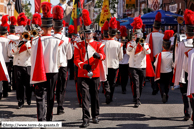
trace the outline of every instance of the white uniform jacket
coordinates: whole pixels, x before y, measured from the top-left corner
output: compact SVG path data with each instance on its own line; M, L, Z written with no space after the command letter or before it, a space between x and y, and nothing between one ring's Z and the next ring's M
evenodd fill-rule
M5 37L0 37L0 43L2 46L2 52L5 62L10 62L9 57L10 54L8 53L10 52L9 49L9 44L10 40Z
M11 51L10 50L11 55L12 55L14 56L13 61L13 65L16 66L22 66L24 67L31 66L31 46L30 41L26 41L28 42L22 45L22 46L18 48L17 46L18 46L17 44L13 44L13 47Z
M175 70L174 77L175 75L174 85L179 85L179 81L181 83L186 83L185 80L185 72L183 68L183 63L185 59L184 60L185 52L186 52L192 48L192 44L193 40L191 39L186 39L188 40L183 40L183 41L178 43L177 45L178 45L176 50L175 65Z
M162 49L163 41L164 34L157 32L152 32L152 36L153 50L150 51L153 51L153 57L155 57L155 55L161 52L162 52L163 48ZM151 33L149 34L148 34L146 39L145 42L146 43L150 43L150 37Z
M46 77L46 73L58 73L58 55L59 45L61 42L62 41L50 35L45 35L47 36L36 37L36 38L32 40L32 46L31 50L33 54L32 53L31 60L32 65L31 68L31 79L30 83L32 84L36 83L45 82L46 80L45 75ZM38 55L36 54L39 53L43 55ZM40 69L40 71L37 71L37 69ZM40 75L38 76L40 77L36 77L36 76ZM41 76L43 75L44 77ZM38 51L39 50L41 51ZM42 64L43 63L45 64ZM35 77L35 80L34 78Z
M10 39L9 46L8 44L9 50L8 56L10 57L14 57L13 56L10 51L11 51L13 47L19 43L19 39L21 38L13 34L11 34L6 37L9 39Z
M136 68L146 68L146 54L150 54L151 52L150 48L149 47L148 43L144 43L144 47L143 47L139 44L138 44L134 41L130 41L127 46L127 50L130 57L129 60L129 67Z
M73 55L72 49L71 45L70 38L67 38L65 35L61 34L54 34L54 38L55 37L62 40L63 42L62 44L62 41L59 45L59 49L58 53L59 51L58 58L59 58L58 61L58 66L65 67L67 67L67 61L71 59Z
M4 59L3 55L1 54L2 52L2 44L0 44L0 81L6 81L10 82L10 81L7 69Z
M193 49L189 51L188 54L188 82L187 95L188 97L193 98L192 94L194 94L194 78L193 80L194 72L194 49Z
M119 42L114 40L115 39L110 39L112 40L105 40L101 43L105 45L104 50L106 56L105 63L105 64L107 68L111 68L115 69L119 68L119 60L120 62L123 58L123 47L122 49L123 44Z
M169 51L162 51L161 54L161 62L160 69L160 73L167 73L172 72L173 62L173 53ZM154 61L154 66L157 67L158 65L157 66L157 61L159 56L157 56L156 59L155 63Z

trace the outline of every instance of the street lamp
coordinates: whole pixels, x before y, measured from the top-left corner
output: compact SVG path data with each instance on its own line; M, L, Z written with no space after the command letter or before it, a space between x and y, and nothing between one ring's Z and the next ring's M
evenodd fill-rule
M11 5L12 5L10 2L10 0L9 1L7 5L8 9L10 10L11 9Z
M31 10L32 5L31 4L29 0L29 3L27 5L30 10Z

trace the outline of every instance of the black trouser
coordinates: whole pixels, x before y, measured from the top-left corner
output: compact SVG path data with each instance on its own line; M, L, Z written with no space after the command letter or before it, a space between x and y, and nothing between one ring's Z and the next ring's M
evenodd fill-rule
M27 101L31 101L32 90L30 84L30 74L31 68L30 66L26 67L20 66L14 66L14 77L16 82L15 87L16 85L16 94L18 102L24 103L24 91L25 93L24 88L26 91L26 93ZM25 85L25 88L24 87Z
M73 80L74 78L74 61L73 63L74 56L72 59L68 60L68 67L70 70L70 80Z
M105 97L106 95L110 95L111 91L110 90L110 86L108 81L102 81L102 83L101 81L104 92Z
M112 100L115 87L117 77L118 73L118 69L108 68L108 71L107 80L110 86L110 91L111 91L110 95L110 99Z
M151 86L153 91L158 91L159 89L157 82L156 82L154 77L150 77ZM154 71L155 69L155 65L154 67L155 57L154 59L154 63L153 61L152 64Z
M2 82L3 88L3 95L7 96L8 92L8 81L2 81L3 83ZM8 62L6 62L6 67L10 78L10 74L9 71L10 73L9 68L10 63Z
M160 80L158 81L160 85L159 84L160 88L161 97L163 97L164 92L168 97L169 88L172 80L173 72L168 72L170 73L161 73L160 76Z
M81 88L81 85L77 82L81 82L77 80L79 79L78 76L78 67L76 66L74 66L74 78L76 87L76 91L79 104L83 103L82 102Z
M187 82L188 73L185 73L185 82L187 83L179 83L180 85L180 89L182 96L184 107L184 112L185 116L189 116L190 118L191 114L191 100L188 96L187 98L187 92L188 80Z
M38 121L43 121L47 120L48 121L52 121L53 112L54 100L55 99L54 96L54 92L56 83L58 76L58 74L56 73L48 73L46 74L47 80L48 81L41 83L35 84L36 103L37 105L37 115ZM45 99L46 99L45 97L47 94L47 112L46 110Z
M90 116L89 109L89 98L91 101L91 110L92 118L94 118L98 116L99 114L99 103L98 88L100 81L100 79L98 78L91 78L93 79L85 78L80 78L79 77L78 82L81 86L82 90L82 104L83 120L89 120Z
M121 83L122 91L126 91L126 87L128 82L128 77L129 79L128 74L129 64L119 64L119 71L121 79L121 81L120 79Z
M140 97L142 92L144 80L145 80L145 68L132 68L130 67L129 69L131 77L129 78L131 78L132 86L133 98L134 98L136 103L140 102Z
M63 107L63 106L65 95L67 83L68 72L67 71L67 67L60 67L58 75L57 87L56 88L56 93L58 106Z

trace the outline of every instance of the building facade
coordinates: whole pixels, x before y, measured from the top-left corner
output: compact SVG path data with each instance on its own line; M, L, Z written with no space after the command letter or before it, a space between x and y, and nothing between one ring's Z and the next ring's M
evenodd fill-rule
M12 16L14 15L14 3L15 2L11 1L10 2L12 5L10 9L8 9L7 5L9 1L10 0L0 0L0 19L3 15L7 15Z

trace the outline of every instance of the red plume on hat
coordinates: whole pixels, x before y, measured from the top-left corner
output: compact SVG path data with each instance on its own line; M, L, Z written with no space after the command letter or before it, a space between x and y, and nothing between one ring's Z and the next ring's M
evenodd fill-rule
M11 16L10 18L11 24L9 25L16 25L17 22L15 16Z
M32 20L28 19L27 24L28 25L30 25L31 21Z
M53 18L55 20L62 20L64 16L63 14L64 12L63 8L59 5L55 5L57 6L54 6L52 10Z
M70 34L74 33L74 26L72 25L70 25L68 29L68 33Z
M65 27L69 27L69 23L65 23Z
M141 20L141 15L138 16L140 17L135 17L133 23L131 23L131 25L133 28L134 29L141 29L143 25L142 18Z
M82 15L83 21L85 26L88 26L92 23L90 19L89 11L87 9L83 9L82 11Z
M64 19L62 23L63 25L64 28L66 24L66 23Z
M7 27L8 32L9 30L9 24L7 23L8 21L8 15L3 15L1 21L2 22L1 26L6 27Z
M127 37L127 28L125 26L121 26L120 29L121 37Z
M17 23L19 26L23 26L21 25L26 26L27 24L27 20L28 22L27 16L26 18L25 13L21 12L23 13L20 13L17 19Z
M43 16L43 18L52 18L51 10L52 6L52 4L48 2L42 2L41 5Z
M173 30L166 30L164 34L163 40L167 41L170 40L171 37L173 36L174 32Z
M161 20L162 16L160 12L158 12L155 17L155 21L160 22L161 22Z
M117 22L115 17L113 17L110 19L109 26L109 27L113 29L117 29Z
M194 12L190 10L186 9L184 13L184 16L185 24L189 25L193 25L194 23Z
M37 24L35 25L41 26L42 22L41 19L41 15L39 13L35 13L33 16L32 20L32 24Z
M117 21L117 29L120 30L120 23L121 22Z
M103 30L108 31L109 25L108 21L105 21L104 25L103 26Z

